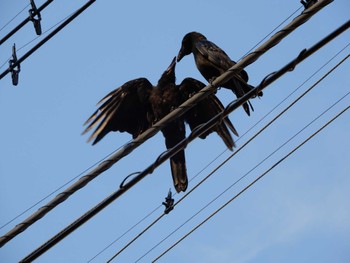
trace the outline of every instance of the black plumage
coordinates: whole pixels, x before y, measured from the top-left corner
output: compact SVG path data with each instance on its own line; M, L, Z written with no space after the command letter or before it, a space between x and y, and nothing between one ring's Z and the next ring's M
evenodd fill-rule
M108 94L99 102L100 106L85 123L84 125L88 125L83 134L89 131L96 126L97 127L90 137L88 141L94 140L92 144L95 144L111 131L128 132L135 138L151 126L185 101L195 93L202 89L205 85L201 82L192 78L185 78L179 86L175 84L175 72L176 58L174 58L168 68L163 73L156 86L154 86L145 78L140 78L129 81ZM214 94L201 101L189 111L162 129L167 150L173 147L185 138L185 122L189 124L191 130L206 122L223 110L223 106L219 100ZM178 192L186 190L188 183L184 150L182 150L170 158L171 170L175 188ZM234 127L228 118L224 118L223 121L204 134L199 137L203 139L211 133L215 131L221 137L228 148L232 150L234 143L229 130L238 135Z
M205 79L210 83L215 78L219 76L236 64L222 49L213 43L207 40L205 36L197 32L190 32L183 37L181 48L177 57L178 62L185 56L193 53L196 65L198 69ZM243 70L239 73L239 77L234 77L222 85L224 87L232 90L238 98L242 96L253 88L255 88L248 84L248 76L247 71ZM244 102L243 107L247 114L250 115L250 110L248 104ZM257 96L263 96L262 91ZM248 102L253 110L253 109L249 101Z

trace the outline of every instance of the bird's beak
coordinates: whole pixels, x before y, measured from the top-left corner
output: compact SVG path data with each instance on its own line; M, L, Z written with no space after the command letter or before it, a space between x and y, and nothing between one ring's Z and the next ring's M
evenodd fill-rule
M183 48L181 48L177 56L177 62L181 62L180 61L184 56Z
M167 70L165 71L169 73L174 71L175 70L176 62L176 57L174 57L171 63L167 69Z

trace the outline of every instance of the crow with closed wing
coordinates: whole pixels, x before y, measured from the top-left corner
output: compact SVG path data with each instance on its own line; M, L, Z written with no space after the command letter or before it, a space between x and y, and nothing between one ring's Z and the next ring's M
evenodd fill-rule
M96 126L97 127L90 137L88 141L94 140L93 145L95 144L111 131L128 132L135 138L140 134L152 126L152 124L162 118L185 101L191 96L206 85L192 78L187 78L182 81L180 85L175 84L175 72L176 58L174 58L169 66L163 73L156 86L154 86L145 78L139 78L127 82L107 95L99 102L100 106L85 123L88 127L84 130L83 134L89 131ZM209 120L223 110L223 106L215 95L210 95L195 106L182 116L176 119L167 126L162 129L167 150L173 147L185 138L185 127L184 122L187 122L192 130ZM184 191L187 189L188 183L184 150L182 150L170 158L171 169L174 185L177 192ZM223 121L215 126L210 130L199 137L203 139L212 132L216 131L230 150L234 147L234 142L230 134L229 129L238 136L237 132L228 118L224 118Z
M213 43L207 40L205 36L197 32L190 32L183 37L181 48L177 57L177 63L185 56L193 53L196 65L198 69L205 79L210 83L215 78L219 76L236 64L222 49ZM224 87L232 90L236 94L237 98L241 97L253 88L255 88L248 84L248 74L244 69L238 75L238 77L234 77L222 85ZM250 115L250 110L248 104L244 102L243 107L247 114ZM262 96L263 92L259 92L258 96ZM248 102L252 110L253 110L252 106L248 100Z

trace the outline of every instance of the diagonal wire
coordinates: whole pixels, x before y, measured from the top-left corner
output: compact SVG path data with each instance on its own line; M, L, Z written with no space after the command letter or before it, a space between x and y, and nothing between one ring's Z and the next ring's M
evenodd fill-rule
M85 173L90 170L97 165L106 159L114 153L123 147L125 145L121 146L117 149L107 155L100 160L96 162L89 167L84 170L77 175L72 178L62 185L47 195L42 198L38 201L12 218L12 219L7 221L7 222L0 226L0 230L1 229L5 227L23 215L47 199L69 184Z
M43 39L36 45L21 57L16 61L10 67L0 74L0 79L1 79L6 76L6 75L12 71L12 69L16 67L25 60L55 35L61 30L65 27L77 17L82 13L92 4L97 0L90 0L85 3L85 4L75 11L71 17L70 17L54 30L46 37Z
M4 43L13 35L20 29L30 21L31 21L31 16L31 15L33 16L37 15L39 13L43 10L53 2L53 0L48 0L45 2L39 7L35 10L24 20L18 25L10 32L4 37L1 39L0 40L0 45L2 45Z
M107 246L92 258L87 262L90 262L105 251L115 243L118 241L133 229L146 219L161 207L163 206L159 204L159 206L149 213L135 224L126 230L123 234L113 241ZM301 7L300 7L296 10L285 19L269 33L256 44L247 52L241 57L241 59L248 54L268 37L272 34L289 19L294 15L300 10L303 8ZM189 180L191 181L193 180L200 174L228 150L226 149L221 153L209 163L195 175ZM238 141L243 137L261 121L265 118L263 117L262 119L248 130L241 136L236 140ZM279 104L266 115L265 116L265 117L269 114L277 107L284 102L284 100ZM308 81L313 75L308 79L304 83ZM172 196L174 196L178 193L174 193L174 195ZM299 86L300 88L303 84Z
M189 232L177 241L151 262L155 262L157 261L168 252L181 242L205 223L224 208L230 203L233 201L244 192L247 190L267 174L275 168L289 157L306 143L320 132L349 109L350 105L349 105L315 132L306 139L286 155L273 165L267 170L253 181L237 194L230 199L218 209L216 210L209 216Z
M205 181L213 174L216 172L248 144L252 141L265 130L274 122L285 113L302 98L310 91L329 75L338 67L350 57L350 54L349 54L344 58L335 66L317 81L308 89L295 100L287 107L275 117L261 129L252 137L226 159L211 172L198 183L180 199L174 204L174 207L179 203L191 193L200 185ZM214 202L218 198L228 190L244 178L251 172L259 166L269 158L291 140L299 134L309 126L343 99L350 93L348 93L311 122L290 139L271 154L238 180L210 203ZM160 216L133 239L113 256L108 262L110 262L135 241L160 219L165 215L164 213ZM200 213L204 209L203 207L196 215ZM160 244L158 242L157 246ZM208 204L205 208L209 205ZM169 236L165 237L168 238ZM163 242L164 240L160 241Z
M281 26L289 19L304 7L300 7L297 9L290 15L278 25L269 33L260 41L248 51L239 59L241 59L248 54L255 48L271 35Z
M293 67L289 64L281 70L267 79L258 87L243 96L234 103L230 104L222 114L219 114L199 129L193 131L189 137L162 155L158 159L158 166L170 157L175 154L190 141L191 141L206 130L211 128L220 120L234 110L241 106L243 102L244 102L251 97L258 91L263 89L266 85L270 84L282 75L293 68L299 63L340 34L350 26L350 21L349 21L325 38L308 50L306 50L301 54L298 57L292 64ZM150 166L136 176L126 184L122 185L119 190L113 193L83 215L39 247L27 256L24 261L35 259L44 253L62 240L109 205L146 176L154 170L154 166ZM169 118L170 114L165 117L162 120ZM208 90L213 86L208 85Z
M8 25L15 19L25 10L26 10L29 5L30 7L30 4L28 4L20 11L10 20L3 26L0 28L0 32Z
M150 138L176 118L182 115L197 103L214 92L218 86L239 73L243 68L252 63L278 43L285 37L308 20L320 10L332 2L332 0L320 0L309 8L304 11L290 23L286 26L253 52L245 57L226 72L214 80L213 83L208 85L199 92L159 121L152 127L140 135L127 146L120 150L107 160L102 163L92 171L78 180L78 181L56 197L43 207L9 232L0 238L0 247L43 217L56 206L64 201L77 191L86 185L92 180L112 166L121 159L130 153L149 138ZM114 198L120 196L141 180L143 177L137 177L130 181L127 187L125 186L116 194L106 198L106 202L99 206L94 208L94 212L85 215L68 228L64 235L59 235L48 243L45 244L45 248L42 246L39 250L49 249L57 240L56 238L61 239L85 222L92 216L104 208L107 203L112 202ZM347 29L350 25L350 20L337 30L337 35L334 31L332 35L334 37ZM237 101L242 104L242 103L255 95L251 91ZM30 254L38 257L41 252L37 250ZM300 57L300 61L306 58L306 54ZM270 84L274 79L270 78Z

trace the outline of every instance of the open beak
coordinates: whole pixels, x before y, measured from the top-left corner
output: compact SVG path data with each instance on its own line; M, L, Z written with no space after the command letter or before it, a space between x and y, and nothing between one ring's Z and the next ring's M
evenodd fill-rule
M181 62L180 61L184 56L183 48L181 48L177 56L177 62Z
M174 57L171 63L167 69L166 68L166 72L171 73L169 72L174 72L176 64L176 57Z

